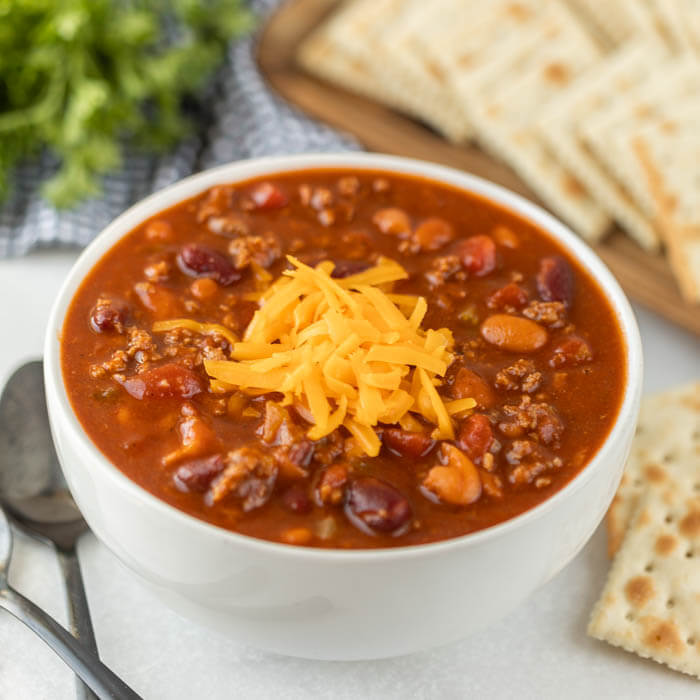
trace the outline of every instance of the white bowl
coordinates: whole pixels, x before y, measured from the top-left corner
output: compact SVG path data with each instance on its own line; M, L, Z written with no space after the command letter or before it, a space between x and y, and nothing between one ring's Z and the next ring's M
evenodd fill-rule
M515 194L469 174L424 162L382 155L354 154L283 156L238 162L192 176L143 200L115 220L82 252L53 305L45 342L45 376L49 415L57 450L70 490L96 536L177 611L237 639L282 654L321 659L372 659L406 654L462 638L500 618L553 576L573 558L593 533L613 497L631 444L639 406L642 378L642 354L637 325L626 297L606 267L580 239L545 211ZM587 466L564 488L536 507L508 521L472 534L432 544L377 550L338 551L282 545L229 532L188 515L159 500L126 477L95 447L75 416L67 395L60 367L60 336L66 311L83 278L113 244L147 218L214 185L245 180L261 175L319 167L365 168L416 174L477 193L529 219L568 249L600 283L612 305L624 337L627 378L618 418L605 442Z

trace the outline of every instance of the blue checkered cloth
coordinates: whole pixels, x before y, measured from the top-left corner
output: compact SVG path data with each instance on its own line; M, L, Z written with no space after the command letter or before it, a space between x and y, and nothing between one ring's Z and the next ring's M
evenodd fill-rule
M254 58L255 37L234 42L230 49L226 63L205 100L204 111L211 116L210 126L201 134L181 143L168 155L156 156L130 152L121 171L105 176L102 196L84 202L70 210L57 210L39 195L40 184L56 169L56 163L48 154L19 168L14 179L13 193L0 209L0 257L20 256L37 247L58 246L83 246L90 242L107 224L137 200L194 172L239 159L275 154L357 149L357 144L352 139L306 117L272 94L259 72ZM251 7L262 18L276 7L280 0L252 0Z

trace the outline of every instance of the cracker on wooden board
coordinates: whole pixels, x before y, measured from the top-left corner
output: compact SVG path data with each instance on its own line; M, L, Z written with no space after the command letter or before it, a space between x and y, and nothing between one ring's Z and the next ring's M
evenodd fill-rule
M614 561L600 598L593 610L587 632L594 637L700 678L700 475L691 487L670 481L666 482L663 488L649 490L640 500L621 547Z
M598 112L625 100L628 91L645 79L667 53L660 41L630 41L598 62L547 106L538 124L541 136L556 156L588 189L594 197L643 248L654 251L660 243L656 231L634 202L590 151L578 136L578 128Z
M467 140L471 133L471 125L443 74L427 59L422 50L423 45L419 40L421 36L435 37L439 35L444 17L451 17L456 7L454 0L434 0L430 3L420 2L403 14L396 20L389 23L382 35L382 41L375 47L376 75L387 92L400 92L404 100L410 103L411 112L443 134L448 140L458 143Z
M579 127L579 134L596 157L625 189L635 201L644 214L650 217L654 215L654 207L643 179L629 176L629 171L639 173L636 157L626 146L629 134L651 124L663 121L674 111L676 102L694 95L700 95L700 62L694 57L664 61L655 72L629 91L626 100L601 110Z
M554 0L491 0L487 3L470 1L461 6L456 21L454 12L439 12L432 31L422 33L416 37L421 53L433 71L443 76L452 91L457 92L459 82L463 77L471 75L482 66L501 54L510 41L512 34L522 32L540 22L544 13Z
M308 72L348 90L381 102L395 109L411 114L411 103L401 91L388 91L376 73L376 63L373 59L372 47L376 40L376 36L389 21L402 11L406 11L406 3L402 0L352 0L343 4L301 44L297 53L297 60Z
M452 141L462 141L469 132L467 122L453 93L412 56L409 46L401 53L405 40L416 22L426 23L435 11L444 5L454 5L454 0L439 0L428 5L421 0L354 0L343 5L302 44L298 53L298 60L308 71L352 91L374 99L427 123Z
M478 141L488 150L508 162L553 211L564 219L586 239L598 240L608 228L610 219L579 182L551 154L545 146L536 127L537 116L543 105L562 92L581 73L600 59L601 51L565 6L555 4L548 8L547 16L533 29L516 34L512 39L510 46L485 66L458 83L465 107L474 124Z
M692 36L689 30L688 22L698 9L693 1L683 0L648 0L657 25L658 32L672 49L679 52L692 52L694 49Z
M645 397L642 402L636 433L629 458L618 490L608 512L606 521L608 533L608 553L612 557L619 548L641 494L647 489L657 489L670 480L682 483L693 482L700 474L700 380L662 393Z
M591 27L591 31L607 45L617 46L629 39L637 39L655 34L651 17L645 5L637 0L572 0L567 0L577 14L585 23Z
M636 155L640 176L645 184L655 208L655 217L666 244L670 264L684 297L692 303L700 304L700 131L700 96L693 100L679 103L675 115L658 124L653 124L629 136L629 148Z

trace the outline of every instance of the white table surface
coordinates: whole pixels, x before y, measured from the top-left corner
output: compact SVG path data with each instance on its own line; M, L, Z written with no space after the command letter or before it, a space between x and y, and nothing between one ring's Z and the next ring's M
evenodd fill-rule
M373 662L316 662L279 657L241 646L179 618L144 589L132 574L90 534L81 540L79 549L101 657L138 692L149 699L234 698L304 699L321 697L350 699L461 698L699 698L699 681L586 637L585 630L588 614L603 584L608 565L605 552L605 534L601 526L587 546L565 570L501 622L477 636L449 646L403 658ZM40 356L50 304L77 253L50 251L0 264L0 386L22 360ZM0 699L5 700L73 699L73 675L47 647L8 614L0 613ZM645 350L645 392L651 392L700 377L700 340L648 312L636 307ZM58 566L49 549L18 533L10 578L13 585L63 622L65 609Z

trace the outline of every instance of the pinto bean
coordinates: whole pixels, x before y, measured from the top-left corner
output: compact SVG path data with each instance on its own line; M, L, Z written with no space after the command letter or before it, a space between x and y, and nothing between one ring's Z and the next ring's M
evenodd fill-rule
M454 229L450 223L439 217L430 217L419 224L414 233L414 239L420 249L430 251L438 250L455 238L455 234Z
M124 380L122 384L126 391L133 397L137 399L166 398L189 398L200 393L203 389L200 377L192 371L176 363L168 363L145 371Z
M568 262L562 256L548 256L541 260L536 279L538 292L542 301L560 301L570 307L573 300L574 283L572 270Z
M180 268L188 275L194 277L205 277L213 279L223 286L227 286L241 279L242 273L234 267L230 259L218 251L203 245L191 243L183 246L177 258Z
M353 481L349 487L345 510L346 514L351 522L361 530L370 534L380 533L385 534L400 534L408 525L412 516L412 510L408 501L399 491L389 484L374 477L362 477Z
M466 419L461 425L459 431L457 441L458 446L474 461L480 463L483 456L488 450L493 442L493 432L491 423L485 415L481 414L473 414Z
M402 456L412 458L419 458L427 455L436 443L427 433L407 431L401 428L384 428L382 435L383 443L393 452Z
M441 501L455 505L464 506L473 503L481 496L482 486L478 470L472 461L460 449L448 443L443 443L441 447L440 456L441 463L431 468L423 482L423 488Z
M220 453L212 456L204 458L191 460L179 466L172 477L176 487L181 491L204 493L209 487L214 478L224 470L224 462Z
M109 332L123 333L125 320L127 315L127 308L125 304L110 299L100 298L90 313L90 324L95 331L100 333Z
M373 216L372 220L382 234L394 235L405 238L411 235L412 228L410 220L407 214L401 209L391 207L378 210Z
M519 247L520 242L518 236L509 228L507 226L499 225L494 228L492 235L497 244L506 248L515 249Z
M314 535L308 528L300 527L290 528L281 533L280 539L287 544L300 546L309 544L313 539Z
M494 392L486 381L474 371L462 366L458 371L456 375L450 392L453 397L457 399L466 398L474 398L481 409L490 408L495 402Z
M465 240L459 245L456 253L459 258L464 269L473 275L479 277L487 275L495 269L496 265L496 247L494 242L489 236L483 235L476 235Z
M310 512L313 505L309 497L305 488L300 484L292 484L282 495L282 503L287 509L295 513L302 514Z
M481 335L489 343L503 350L522 353L534 352L544 346L548 338L547 330L533 321L523 318L506 314L495 314L486 318L481 327Z

